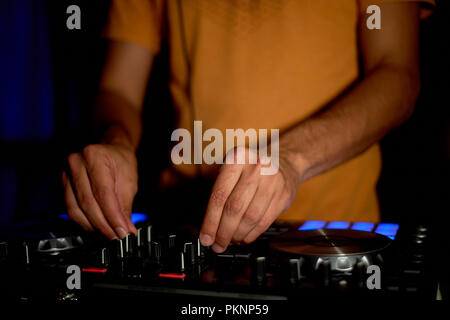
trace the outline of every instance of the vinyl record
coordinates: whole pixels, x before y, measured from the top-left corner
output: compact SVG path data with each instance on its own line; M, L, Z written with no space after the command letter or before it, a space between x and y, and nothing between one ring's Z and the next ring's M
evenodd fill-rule
M349 230L317 229L319 230L295 231L284 233L279 236L272 239L270 245L273 250L285 253L292 254L318 256L332 256L359 255L377 252L382 250L389 246L392 240L382 235L370 232L354 230Z

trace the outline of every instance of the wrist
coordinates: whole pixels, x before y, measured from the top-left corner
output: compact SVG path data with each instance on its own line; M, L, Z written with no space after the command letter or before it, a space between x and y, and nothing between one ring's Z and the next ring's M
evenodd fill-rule
M295 172L298 184L302 183L310 177L308 173L311 166L310 165L303 153L298 150L291 142L286 139L280 138L280 165L283 165L284 161L284 165L289 167Z
M122 126L115 124L109 126L103 135L100 142L106 144L112 145L124 148L132 152L136 152L137 147L137 143L133 141L130 135Z

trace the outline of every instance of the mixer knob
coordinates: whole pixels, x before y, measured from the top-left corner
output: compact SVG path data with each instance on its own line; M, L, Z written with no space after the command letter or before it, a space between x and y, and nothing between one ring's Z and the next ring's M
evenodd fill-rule
M182 252L180 252L180 269L182 273L185 269L185 262L184 253Z
M124 241L124 245L125 253L127 256L131 256L136 252L137 248L137 238L133 234L129 234L125 237Z
M429 230L428 229L426 226L422 225L418 225L416 229L417 232L421 233L425 233Z
M175 247L176 241L176 234L170 234L168 238L168 247L169 249L173 249Z
M300 257L302 258L296 259L290 259L289 262L290 280L291 284L296 284L302 278L301 269L302 266L304 262L304 258Z
M0 262L6 261L8 256L8 246L7 242L0 242Z
M124 258L125 254L124 249L124 243L122 239L115 239L114 242L114 247L115 257L120 260Z
M102 248L100 251L100 262L102 266L108 266L110 262L110 258L109 251L107 248Z
M344 257L337 257L336 261L336 265L335 267L337 271L341 271L343 272L352 270L352 262L350 258L346 256L342 256Z
M137 228L137 247L139 248L143 247L145 243L144 238L144 230L143 228L139 228L138 230Z
M150 246L150 245L152 238L152 227L151 225L147 225L149 226L142 227L137 230L137 246L139 247Z
M151 243L151 249L152 257L158 262L160 261L162 253L161 246L159 242L153 241Z
M353 268L352 274L353 280L357 288L362 288L364 287L367 274L366 272L367 268L367 264L361 259L359 259L356 263Z
M197 238L197 242L196 251L197 258L204 258L206 255L207 249L208 247L203 246L201 243L199 238Z
M326 259L319 258L317 271L318 271L319 280L322 285L326 287L329 286L330 282L331 267L330 260Z
M23 253L23 260L26 265L29 265L30 263L30 252L28 244L25 241L22 245L24 250Z
M256 257L255 262L255 278L256 282L258 285L262 285L265 283L266 277L266 257L262 256L258 256L260 257Z
M194 246L192 242L185 242L184 245L183 249L185 260L187 264L194 264L196 259L196 251Z

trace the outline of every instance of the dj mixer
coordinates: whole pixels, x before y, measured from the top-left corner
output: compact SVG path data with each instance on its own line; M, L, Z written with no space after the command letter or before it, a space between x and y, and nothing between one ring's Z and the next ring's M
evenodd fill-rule
M59 218L49 230L49 224L18 229L0 230L0 292L6 299L25 302L43 301L76 303L94 300L119 301L130 300L161 301L167 299L188 298L200 301L237 301L294 300L307 297L418 297L431 300L436 298L437 283L432 267L433 258L430 249L430 229L425 225L402 225L394 223L378 223L334 221L277 222L254 242L247 245L231 245L224 253L216 254L208 247L202 246L198 239L198 228L189 225L173 226L151 223L144 214L132 214L138 230L137 236L129 235L125 239L109 241L97 234L81 232L68 221Z

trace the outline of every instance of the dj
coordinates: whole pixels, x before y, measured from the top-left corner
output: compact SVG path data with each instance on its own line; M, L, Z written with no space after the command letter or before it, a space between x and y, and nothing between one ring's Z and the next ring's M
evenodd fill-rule
M427 14L425 6L432 4L433 0L356 0L340 1L318 0L190 0L114 0L105 34L111 41L101 81L94 119L97 128L104 128L98 144L88 145L82 152L71 154L68 159L70 174L63 173L65 200L70 218L88 230L98 230L110 239L137 232L130 219L132 205L137 189L138 178L136 152L142 133L141 113L148 78L154 57L160 50L162 39L168 40L170 51L170 91L179 116L178 128L191 128L194 120L201 120L204 128L232 129L239 128L280 128L279 169L275 175L260 175L260 164L223 164L218 173L208 166L173 165L161 174L162 184L174 183L175 172L189 178L200 175L215 177L200 235L201 242L222 253L231 242L253 242L275 219L294 220L312 219L378 221L379 213L375 187L381 168L380 150L377 143L387 132L407 119L412 113L419 90L419 73L418 40L420 18ZM368 29L366 21L371 16L366 11L369 5L378 5L381 10L381 29Z

